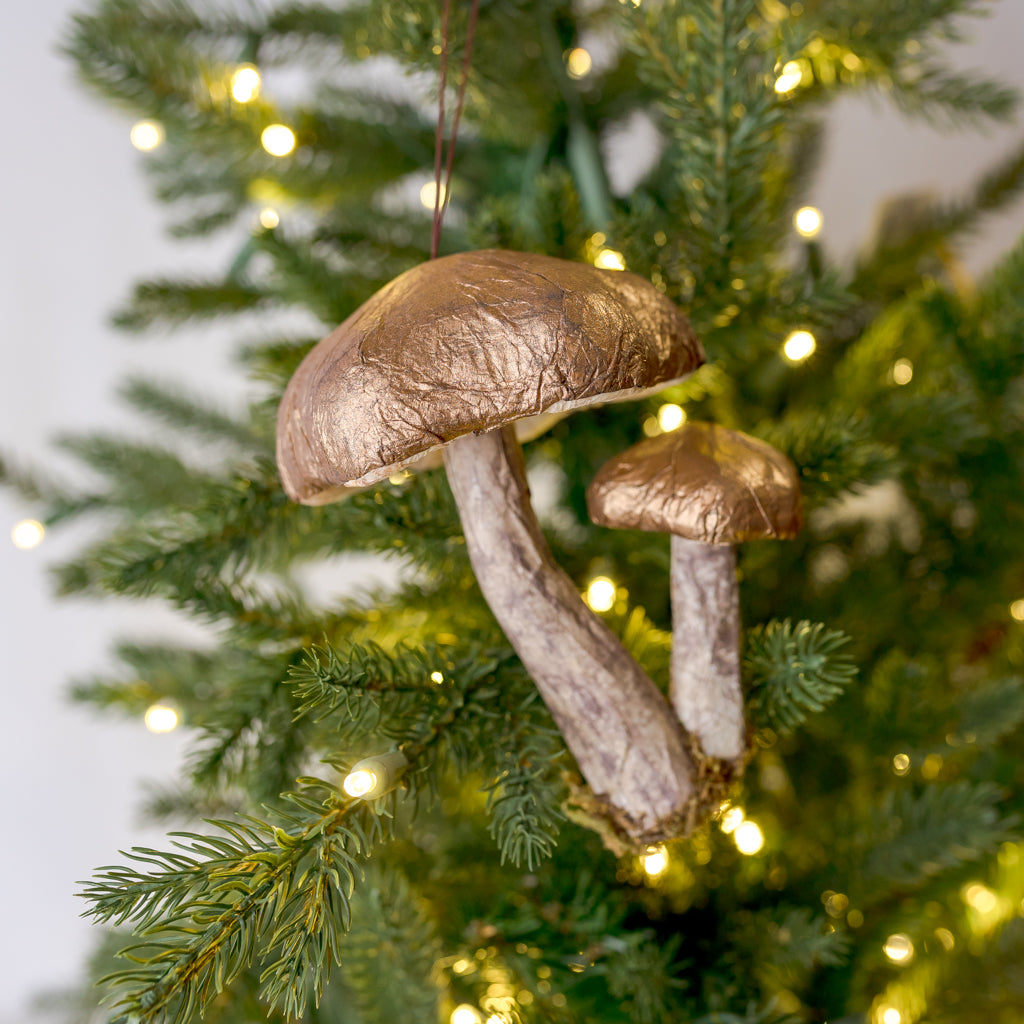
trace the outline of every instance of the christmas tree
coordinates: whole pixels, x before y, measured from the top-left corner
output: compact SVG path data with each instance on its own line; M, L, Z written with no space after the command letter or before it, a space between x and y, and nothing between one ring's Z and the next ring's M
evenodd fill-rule
M1015 1022L1024 1003L1024 790L1016 747L1024 717L1024 473L1024 245L972 283L955 255L969 232L1024 191L1024 148L1014 152L963 194L902 203L887 211L853 267L832 265L815 240L819 217L803 204L829 102L853 90L875 90L904 111L949 127L1009 120L1017 98L998 82L953 71L947 50L982 0L648 0L565 2L199 5L177 0L104 0L76 19L66 45L84 82L139 119L133 134L180 236L242 238L223 276L142 281L116 319L129 332L237 317L238 365L252 383L246 416L161 381L131 381L125 398L164 434L163 445L92 433L69 446L101 483L74 488L5 459L2 478L37 504L47 526L100 513L103 534L57 571L62 593L164 600L208 627L207 646L122 642L121 673L77 686L75 697L112 713L180 718L195 739L185 778L152 797L149 812L175 830L161 849L136 849L85 884L88 913L111 929L97 963L111 1020L126 1021L524 1022ZM610 289L635 321L671 321L701 358L629 401L581 406L523 444L552 572L568 573L571 613L611 638L572 685L581 693L606 660L643 698L593 700L612 726L595 736L589 712L552 707L541 640L558 656L562 619L512 629L481 566L457 481L435 462L405 460L342 494L343 477L284 490L275 449L282 396L315 343L406 274L420 307L480 261L478 250L499 250L496 266L556 267L557 315ZM595 780L599 747L646 759L649 720L670 721L669 680L703 655L699 631L675 609L677 540L654 530L596 526L592 482L642 438L663 446L713 429L743 432L757 452L768 442L794 465L803 501L776 538L738 543L743 750L717 754L677 723L676 777L611 795ZM609 188L608 140L637 117L657 129L657 158L626 195ZM399 567L397 583L345 590L346 555L371 552ZM688 788L668 817L633 810L669 781ZM329 600L311 582L311 570L338 575ZM543 311L516 292L518 315L532 323ZM432 311L417 331L449 331Z

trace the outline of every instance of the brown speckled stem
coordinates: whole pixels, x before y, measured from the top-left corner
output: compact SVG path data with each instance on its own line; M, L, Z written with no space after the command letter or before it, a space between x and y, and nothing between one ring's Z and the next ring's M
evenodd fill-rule
M671 590L673 625L670 697L680 721L699 742L704 755L727 761L738 761L745 750L744 704L740 681L739 606L735 550L731 545L710 545L673 535L671 539Z
M652 842L678 833L694 796L694 771L683 732L663 696L614 635L584 604L574 583L553 560L531 506L521 451L510 428L462 437L444 448L446 470L460 513L472 564L487 602L550 709L587 782L617 828L634 839Z

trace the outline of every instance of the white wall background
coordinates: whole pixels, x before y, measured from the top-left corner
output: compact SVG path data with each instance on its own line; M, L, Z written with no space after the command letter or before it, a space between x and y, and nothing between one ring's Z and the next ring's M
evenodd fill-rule
M237 396L238 380L227 378L222 351L206 332L169 341L125 339L106 327L106 318L139 276L167 270L224 266L228 250L174 243L162 236L162 214L147 195L140 167L144 159L128 145L128 119L103 108L76 85L56 48L75 4L67 0L37 0L18 5L0 39L0 94L7 98L0 122L0 449L46 466L55 461L46 439L63 430L126 427L131 421L113 400L116 381L138 370L191 377L211 392ZM92 938L73 891L96 865L113 862L118 848L159 839L139 826L134 814L142 779L165 778L175 771L183 748L181 735L152 736L140 724L111 723L64 702L67 681L106 667L111 638L141 631L168 634L186 628L168 614L149 609L78 602L55 603L48 595L46 565L73 550L80 534L57 535L32 552L18 551L7 540L10 526L33 511L0 491L0 876L5 882L0 912L0 1023L21 1024L36 1018L28 1003L33 992L66 986L76 979ZM1021 129L943 137L862 99L846 99L837 107L821 181L806 198L825 212L825 244L836 253L851 253L870 230L876 206L882 197L918 188L956 189L1013 146ZM992 18L971 25L972 43L959 50L961 64L1001 74L1024 89L1024 2L995 0ZM968 252L970 267L982 268L1024 230L1024 208L998 218Z

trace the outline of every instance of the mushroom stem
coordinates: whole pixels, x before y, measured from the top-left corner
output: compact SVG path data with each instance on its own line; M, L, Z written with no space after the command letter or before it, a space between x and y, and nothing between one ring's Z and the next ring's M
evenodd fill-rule
M694 772L683 731L663 696L610 630L586 607L574 583L552 558L531 505L521 450L509 427L459 438L444 448L445 469L459 509L472 566L490 608L539 689L583 775L617 829L636 840L653 841L679 833L695 794Z
M670 674L670 699L682 724L699 742L704 755L722 760L737 761L745 749L744 703L740 682L739 632L739 605L735 549L730 545L712 545L672 535L671 542L671 591L673 626L673 643Z

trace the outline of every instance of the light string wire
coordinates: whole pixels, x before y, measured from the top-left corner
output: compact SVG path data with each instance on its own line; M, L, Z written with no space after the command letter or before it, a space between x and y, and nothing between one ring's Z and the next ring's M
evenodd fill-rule
M468 19L466 39L447 154L442 159L448 55L450 42L450 0L444 0L442 11L442 34L439 85L438 116L435 137L434 180L435 185L430 259L437 259L443 218L449 202L451 181L458 130L463 107L479 10L479 0L472 0ZM442 183L442 163L445 178Z

